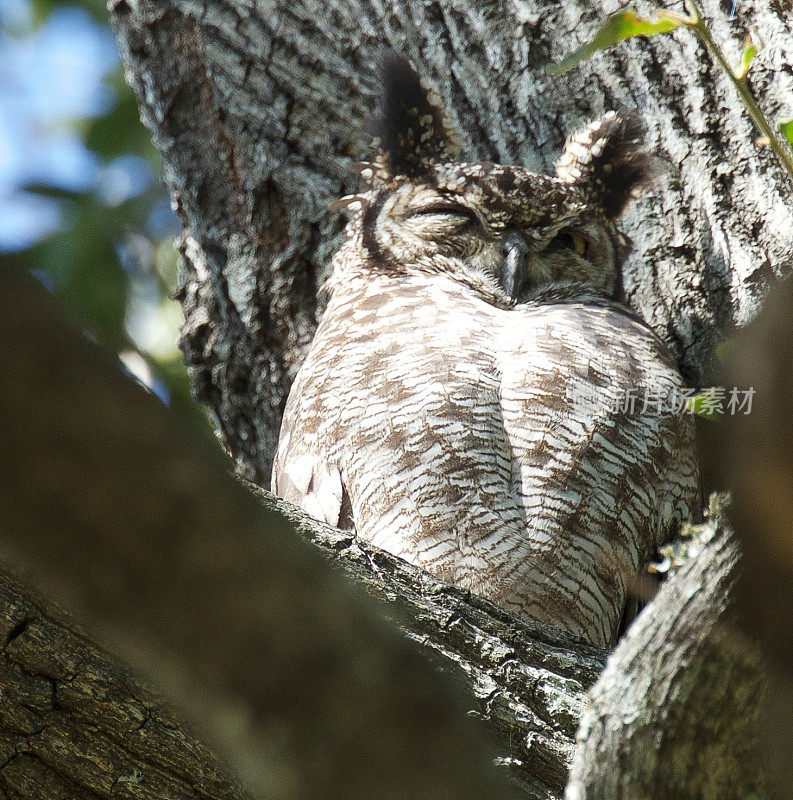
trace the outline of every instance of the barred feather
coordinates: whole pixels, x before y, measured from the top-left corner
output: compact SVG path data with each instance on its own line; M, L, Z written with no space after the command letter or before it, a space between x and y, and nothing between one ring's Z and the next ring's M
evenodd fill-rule
M565 182L584 187L590 199L602 207L607 217L615 219L623 212L628 203L657 178L659 163L646 139L647 132L645 124L637 112L629 109L609 112L569 137L556 168L557 176Z

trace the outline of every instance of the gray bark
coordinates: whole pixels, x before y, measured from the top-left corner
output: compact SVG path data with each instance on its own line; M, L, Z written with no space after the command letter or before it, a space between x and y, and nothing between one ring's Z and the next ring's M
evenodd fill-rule
M549 78L543 68L591 33L608 8L581 2L420 2L270 3L112 0L111 9L128 75L163 158L166 179L184 224L181 299L186 315L181 343L198 398L207 403L240 475L266 486L283 401L321 311L315 298L343 223L326 205L355 186L348 163L368 155L365 121L376 90L372 68L384 43L405 50L440 87L465 138L468 156L547 168L569 130L617 101L640 107L671 166L659 189L638 204L624 224L637 243L624 281L631 302L672 346L691 381L710 380L713 349L731 326L752 317L770 275L789 272L793 257L790 186L769 152L754 147L754 133L725 80L711 67L701 47L688 34L626 44L565 77ZM14 564L31 563L57 594L93 622L125 657L144 667L223 753L247 786L264 795L274 774L285 775L281 796L502 797L450 703L440 681L412 651L397 644L359 607L309 554L292 544L283 515L265 511L203 470L223 469L205 453L188 459L173 430L163 439L176 453L149 486L178 486L169 503L141 493L127 510L162 510L162 519L144 516L141 537L107 538L120 524L86 492L108 467L92 448L94 472L67 458L64 473L78 476L67 492L42 463L35 481L4 484L3 507L17 510L3 526L4 553ZM401 625L472 691L468 706L493 724L501 757L528 797L559 797L572 751L572 732L603 656L548 632L532 631L503 614L337 532L301 520L310 538L389 604ZM732 711L692 692L686 710L695 721L712 717L715 746L695 762L681 754L680 717L663 713L667 700L723 659L710 649L691 604L720 618L732 557L723 541L709 550L719 579L709 583L710 561L699 556L667 586L664 604L649 606L612 660L595 697L605 721L618 712L622 685L637 705L637 719L620 729L585 727L572 783L597 772L595 757L611 772L629 737L669 732L670 745L624 796L651 794L660 773L685 763L690 786L698 787L743 730L722 722ZM793 82L793 49L785 10L758 2L741 5L741 21L758 29L766 44L752 79L766 109L778 114ZM52 448L53 430L40 425L63 414L63 395L43 417L27 417L19 453ZM139 424L144 450L110 437L99 452L145 452L165 429ZM312 711L310 736L299 736L300 720L277 711L283 694ZM6 793L38 798L25 758L14 758L20 777ZM77 544L41 513L45 496L56 510L69 509L64 530L89 537ZM724 761L719 779L750 786L745 760ZM111 498L131 468L115 456L104 485ZM678 657L666 652L666 610L680 623ZM310 655L331 646L331 689ZM217 718L251 720L241 736L217 730ZM355 778L341 773L338 738L357 761ZM103 413L97 408L77 441L90 443ZM714 2L709 4L719 37L730 33ZM402 724L418 698L426 704L414 716L425 725ZM240 572L257 603L239 602ZM656 656L669 655L650 676L646 668ZM755 697L754 681L732 687ZM103 396L98 378L86 396ZM197 493L202 481L223 491ZM374 664L370 675L360 663L362 653ZM114 779L109 796L129 786ZM625 657L640 641L642 658ZM74 758L69 781L83 773ZM153 593L143 604L139 585Z
M658 188L637 204L623 224L637 244L623 281L633 304L674 349L691 382L712 379L712 353L727 329L752 317L769 276L789 272L793 261L791 185L768 150L755 147L756 134L726 79L711 65L701 45L687 32L625 43L564 76L549 77L544 68L586 38L618 3L448 0L427 4L419 0L318 2L116 0L111 6L128 75L140 98L142 115L163 155L166 181L185 224L182 299L186 319L181 342L198 397L207 403L242 475L267 486L282 403L317 321L316 291L338 244L343 220L327 204L357 186L348 165L370 154L366 125L376 95L375 66L385 44L405 51L437 82L464 137L466 156L545 169L556 159L566 133L606 108L622 102L640 108L670 169ZM736 57L742 29L757 28L766 47L758 57L750 82L772 118L786 111L793 84L793 41L785 11L762 0L742 3L737 21L729 25L715 0L705 3L718 37L732 43L727 52Z
M591 691L578 734L579 743L572 765L566 800L618 800L767 797L766 771L759 735L765 685L761 656L756 643L740 633L734 621L734 588L738 550L716 502L707 525L688 531L688 559L665 585L610 655L605 670Z

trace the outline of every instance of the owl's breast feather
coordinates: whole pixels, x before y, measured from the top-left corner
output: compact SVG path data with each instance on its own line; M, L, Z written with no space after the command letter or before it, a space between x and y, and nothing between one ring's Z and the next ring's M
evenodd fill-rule
M441 276L395 282L381 277L331 302L288 400L274 475L275 490L332 524L338 524L346 502L358 534L447 580L469 588L523 615L565 628L603 645L613 639L629 583L654 549L694 509L696 480L690 420L670 413L628 414L616 409L624 391L667 393L682 384L662 343L645 325L613 305L567 302L496 308ZM589 408L575 404L582 389L602 401Z

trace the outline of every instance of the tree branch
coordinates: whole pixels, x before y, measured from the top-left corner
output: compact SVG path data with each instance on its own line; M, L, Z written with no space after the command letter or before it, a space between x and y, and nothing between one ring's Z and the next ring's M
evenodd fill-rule
M617 646L589 697L582 719L566 800L633 800L651 796L657 800L677 800L682 797L766 797L766 769L760 743L760 711L765 687L763 666L756 644L739 633L732 611L738 550L714 497L708 524L688 530L688 559L664 585Z
M253 796L284 798L399 798L504 798L511 794L492 768L493 738L465 717L466 704L420 649L384 623L374 604L332 570L314 549L300 540L285 515L265 508L228 472L228 459L189 429L182 428L163 405L124 375L117 361L63 322L47 293L30 278L0 273L0 361L4 476L0 484L0 557L17 572L29 567L27 581L68 607L118 654L151 679L225 758ZM70 664L78 671L84 639L64 637L41 643L19 632L21 598L6 607L5 630L19 634L9 648L30 644L29 657ZM70 763L69 779L91 788L104 762L79 759L80 748L72 741L51 740L49 762ZM14 795L39 800L38 766L26 757L15 761ZM137 713L113 701L120 668L95 676L110 698L107 713L123 719ZM24 713L24 696L13 704L4 694L3 714ZM164 743L162 757L175 759L186 774L192 766ZM74 713L91 717L90 698ZM84 746L96 753L101 733ZM158 796L155 788L144 782L139 791Z
M0 635L3 641L0 669L0 792L5 796L54 800L65 797L147 799L153 797L205 800L244 800L243 794L219 767L214 757L194 740L157 697L128 675L128 671L90 641L69 618L36 600L17 581L0 574Z

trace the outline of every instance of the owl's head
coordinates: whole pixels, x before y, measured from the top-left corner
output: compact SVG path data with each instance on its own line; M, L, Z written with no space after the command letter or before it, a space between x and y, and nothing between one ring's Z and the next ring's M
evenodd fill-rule
M644 140L645 128L635 111L610 112L569 138L552 177L533 173L523 167L454 160L460 149L437 93L421 79L406 59L393 53L384 59L382 100L376 131L377 157L360 167L367 189L336 204L357 212L351 226L360 236L369 266L385 270L443 272L492 295L496 301L509 304L529 299L539 290L556 283L579 283L592 292L613 298L620 292L620 268L628 250L628 240L614 224L626 206L655 173L654 160Z

